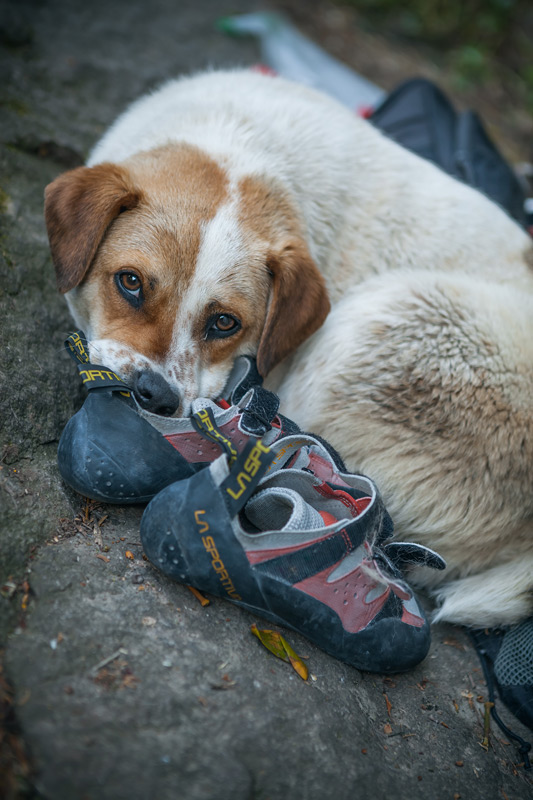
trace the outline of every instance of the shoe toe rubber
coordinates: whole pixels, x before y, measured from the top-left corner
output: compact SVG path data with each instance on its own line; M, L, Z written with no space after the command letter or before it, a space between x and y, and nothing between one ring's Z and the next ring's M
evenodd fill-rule
M190 465L164 437L125 402L108 392L94 390L88 396L82 408L68 422L62 434L58 449L58 464L60 472L66 483L82 495L102 502L128 504L147 502L164 487L177 480L190 476L200 465Z

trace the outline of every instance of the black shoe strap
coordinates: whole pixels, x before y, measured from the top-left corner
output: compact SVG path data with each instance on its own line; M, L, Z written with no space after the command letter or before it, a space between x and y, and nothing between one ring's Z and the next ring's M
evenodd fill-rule
M129 396L129 388L125 382L113 371L101 365L91 364L88 352L88 344L85 336L82 331L78 331L69 335L65 341L65 348L76 364L84 386L90 391L94 389L105 389L116 390Z

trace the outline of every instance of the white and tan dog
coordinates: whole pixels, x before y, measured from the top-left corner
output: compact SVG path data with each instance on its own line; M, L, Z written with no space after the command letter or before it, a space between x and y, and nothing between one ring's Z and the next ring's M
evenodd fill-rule
M86 331L93 360L113 368L130 381L141 404L155 413L185 415L196 396L218 396L239 353L257 354L259 369L281 395L283 412L336 445L351 469L363 470L377 480L395 522L398 537L421 542L438 550L450 565L433 588L441 605L436 618L479 627L515 622L533 613L533 250L530 238L493 203L400 147L329 98L281 79L237 71L210 73L171 82L126 110L95 148L86 166L61 175L46 190L46 220L58 281L78 325Z

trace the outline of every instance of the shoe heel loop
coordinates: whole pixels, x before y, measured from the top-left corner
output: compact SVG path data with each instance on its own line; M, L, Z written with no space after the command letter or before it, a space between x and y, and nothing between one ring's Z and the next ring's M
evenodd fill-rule
M238 456L231 467L229 475L222 482L220 487L226 506L231 517L235 517L242 509L257 487L262 477L266 473L275 457L275 453L259 439L250 439L243 450Z
M67 351L76 364L84 386L89 391L96 389L106 389L119 392L126 397L130 396L129 386L113 371L101 365L91 364L89 356L87 339L82 331L78 331L69 335L64 343Z

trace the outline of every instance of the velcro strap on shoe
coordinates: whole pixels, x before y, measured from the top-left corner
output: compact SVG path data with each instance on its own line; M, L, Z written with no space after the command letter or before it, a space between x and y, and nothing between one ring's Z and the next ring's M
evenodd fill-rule
M409 566L426 566L433 569L442 570L446 568L446 561L437 553L429 548L419 544L410 542L391 542L383 546L383 551L396 567L402 570Z
M275 453L260 440L251 439L234 462L228 475L221 484L220 488L228 511L232 518L236 516L244 506L256 488L260 480L266 472L275 457Z
M69 336L65 341L65 347L67 351L76 363L80 376L84 385L89 391L95 389L108 389L121 391L125 396L129 396L129 388L125 382L113 371L101 365L92 364L89 357L86 337L82 331L77 331Z
M280 403L279 399L276 394L259 386L253 387L251 397L243 408L243 413L239 425L243 431L253 436L261 437L272 428L272 420L276 417Z
M257 369L256 360L250 356L240 356L235 363L234 369L240 372L237 382L229 392L229 398L232 404L237 404L251 388L262 386L263 379ZM230 376L230 380L235 376L234 371Z

